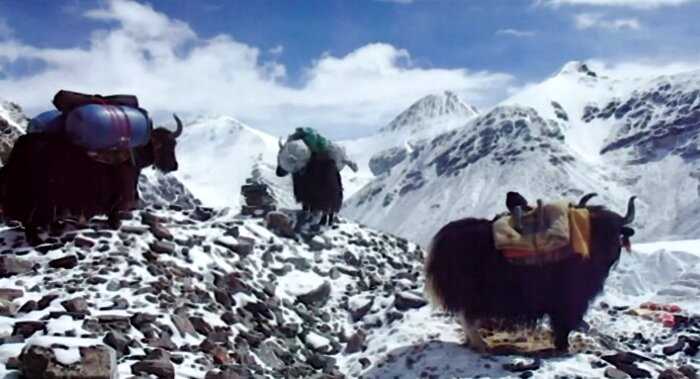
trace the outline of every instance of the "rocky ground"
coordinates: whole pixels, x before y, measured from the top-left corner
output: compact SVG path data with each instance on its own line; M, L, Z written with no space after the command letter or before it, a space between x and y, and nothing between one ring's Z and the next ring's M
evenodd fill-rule
M401 321L405 310L425 305L419 294L422 251L413 244L344 222L316 237L291 239L279 237L259 218L247 218L203 208L185 210L168 208L151 208L131 215L118 231L106 230L98 218L86 229L69 231L36 248L27 247L20 229L12 225L1 226L0 287L0 377L61 378L155 377L160 378L341 377L338 358L362 350L367 329ZM284 224L274 229L283 234ZM363 364L371 365L375 359L369 359Z

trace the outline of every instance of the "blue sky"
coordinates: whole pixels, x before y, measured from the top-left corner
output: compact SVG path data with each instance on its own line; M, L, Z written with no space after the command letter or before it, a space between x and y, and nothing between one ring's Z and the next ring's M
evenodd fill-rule
M420 96L449 88L482 109L494 105L525 84L543 80L569 60L593 60L611 71L634 64L638 71L651 75L682 67L693 68L699 56L700 26L694 15L700 14L699 0L411 0L389 1L367 0L287 0L283 1L175 0L162 1L0 0L0 95L35 112L50 106L49 99L58 89L67 87L90 92L108 91L137 93L157 114L177 109L188 114L221 113L233 115L258 128L278 134L298 123L309 124L339 137L363 135L377 129Z

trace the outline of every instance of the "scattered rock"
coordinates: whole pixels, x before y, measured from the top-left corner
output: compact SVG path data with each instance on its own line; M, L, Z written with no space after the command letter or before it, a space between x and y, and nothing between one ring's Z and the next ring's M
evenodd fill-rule
M8 277L29 272L33 270L33 262L17 258L10 256L0 255L0 278L4 277Z
M401 311L407 311L405 310L420 308L427 305L427 301L419 295L409 292L401 292L396 294L394 304L397 309Z
M105 344L113 348L117 353L119 358L125 355L129 355L130 350L129 346L131 342L130 338L126 335L117 331L109 332L105 337L103 341Z
M659 379L688 379L688 377L684 374L683 373L676 369L669 368L664 370L659 373L658 378Z
M67 312L79 314L90 314L88 307L87 301L82 297L78 297L73 299L61 302L61 305L65 308Z
M360 351L364 349L364 345L366 338L366 334L363 330L358 330L351 336L347 343L344 353L347 354L352 354Z
M132 373L136 375L153 375L160 379L174 379L175 375L174 365L171 362L163 360L151 360L144 360L136 363L131 366Z
M2 288L0 288L0 299L3 299L9 301L13 301L18 298L22 297L24 295L24 291L20 289Z
M78 258L74 255L69 255L53 260L48 263L51 268L59 269L57 268L69 269L74 268L78 263Z
M615 379L623 379L630 378L630 376L624 372L614 367L609 367L605 369L604 374L606 378Z
M189 335L196 336L195 328L194 327L188 318L175 314L171 315L171 319L173 323L178 330L181 336L184 337L189 334Z
M0 298L0 316L11 317L12 317L16 314L17 310L16 306L10 301L5 299Z
M297 296L297 299L301 302L310 307L316 307L325 305L328 300L330 296L331 288L329 281L324 281L319 287L305 294Z
M175 253L176 246L172 243L164 241L154 241L150 246L151 250L156 253L160 254L164 254L171 255Z
M160 224L154 224L150 225L150 232L158 239L161 240L173 240L173 234L166 228Z
M21 336L25 338L29 338L35 333L39 331L46 331L46 327L43 322L35 321L19 321L14 323L12 335L15 336Z
M272 230L276 234L280 236L289 238L293 238L295 235L293 224L291 219L285 214L281 212L274 211L268 213L265 218L268 229Z
M47 379L51 378L60 379L111 379L116 377L116 357L114 351L106 346L82 347L78 348L80 357L79 361L68 365L64 365L58 361L52 349L39 346L27 346L22 352L19 358L19 363L21 371L26 378Z
M93 240L79 236L78 236L73 240L73 244L77 247L88 249L92 248L96 244Z

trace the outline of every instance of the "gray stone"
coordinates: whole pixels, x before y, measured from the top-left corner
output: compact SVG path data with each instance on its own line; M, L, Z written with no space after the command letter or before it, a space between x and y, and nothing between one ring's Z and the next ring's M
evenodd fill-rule
M34 264L30 261L25 260L13 257L14 256L0 256L0 277L8 277L29 272L32 271Z
M17 308L15 304L8 300L0 298L0 316L11 317L12 317L16 314L17 310Z
M73 299L61 302L61 304L66 310L68 312L80 314L89 314L88 305L85 299L81 297L78 297Z
M394 306L401 311L407 311L405 310L420 308L427 305L427 301L420 296L420 295L409 292L401 292L396 294Z
M0 288L0 299L8 300L9 301L13 301L18 298L22 297L24 295L24 291L20 289L2 288Z
M624 372L616 368L612 367L609 367L605 369L604 374L606 378L615 379L621 379L630 378L630 376Z
M166 254L171 255L175 253L176 246L172 243L164 241L154 241L150 246L151 250L156 253L161 254Z
M48 263L51 268L59 269L57 268L70 269L76 267L78 263L78 258L74 255L69 255L53 260Z
M276 234L283 237L292 238L295 236L294 228L291 220L285 213L273 211L268 213L265 218L267 227L271 230Z
M324 280L324 283L317 288L305 294L297 296L297 299L308 306L311 307L323 306L328 300L330 295L331 289L330 283Z
M174 379L175 375L175 372L173 364L167 361L163 360L143 360L132 365L131 368L133 374L138 375L153 375L160 379Z
M66 366L58 363L52 349L36 346L27 346L22 352L19 358L19 363L20 369L24 377L34 379L111 379L116 378L116 353L110 348L101 344L101 346L85 347L79 347L81 359L79 362Z
M171 319L173 323L178 330L181 336L184 337L189 334L189 335L196 336L196 332L194 327L188 318L176 314L171 315Z
M347 343L344 353L347 354L351 354L359 352L364 348L366 338L366 334L363 330L358 330L351 336Z
M117 331L107 333L103 341L105 344L113 348L117 353L120 358L125 355L129 354L130 350L129 346L132 340L126 335Z

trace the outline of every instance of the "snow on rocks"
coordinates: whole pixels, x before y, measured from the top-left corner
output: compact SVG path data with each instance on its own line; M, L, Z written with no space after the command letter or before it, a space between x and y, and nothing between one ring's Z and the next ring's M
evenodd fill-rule
M0 298L12 317L0 317L0 378L29 370L22 358L40 357L63 370L89 370L116 377L151 376L162 378L296 377L343 376L339 363L345 351L362 351L365 336L373 329L391 322L395 292L407 286L399 282L418 282L423 253L417 246L343 221L318 236L284 238L267 228L263 219L230 214L228 210L153 206L127 216L120 230L107 230L99 219L89 224L87 229L68 229L64 235L48 238L46 250L26 247L21 229L0 224L3 275L0 281ZM349 298L375 298L366 314L370 321L353 319ZM114 365L103 356L86 354L87 348L96 348L94 354L109 350L115 359ZM37 344L41 338L65 341ZM410 290L419 291L418 283Z

